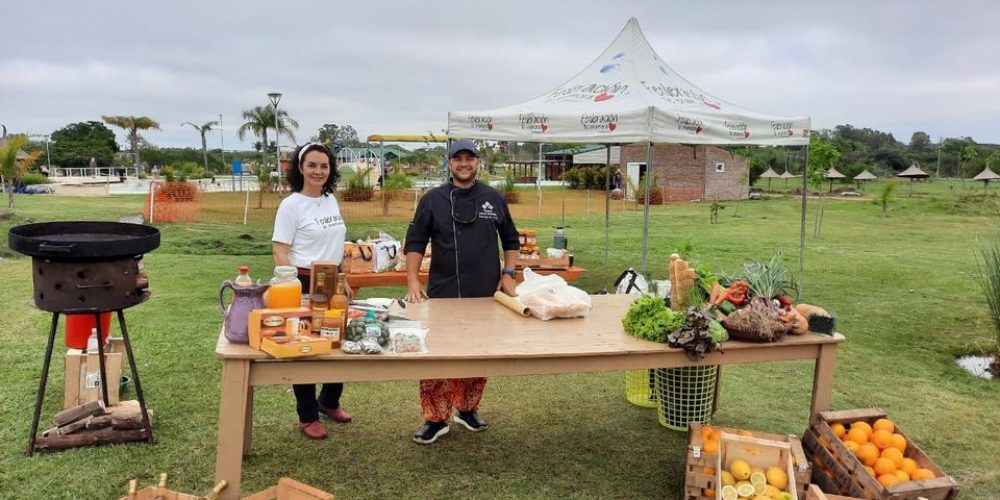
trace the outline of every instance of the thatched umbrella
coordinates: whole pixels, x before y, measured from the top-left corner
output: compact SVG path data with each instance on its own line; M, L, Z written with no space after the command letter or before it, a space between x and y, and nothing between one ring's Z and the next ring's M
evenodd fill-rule
M985 167L983 171L976 175L972 180L982 180L984 183L984 194L986 194L988 186L989 181L994 180L1000 180L1000 175L999 175L992 171L989 167Z
M910 195L912 195L913 189L913 180L920 178L929 178L930 174L927 173L922 170L915 164L911 164L909 168L898 174L897 173L897 177L908 178L910 179Z
M863 181L877 180L877 176L871 173L866 169L864 170L853 178L853 179L857 181L860 190Z
M788 179L792 178L796 178L800 176L792 174L786 169L787 170L783 173L779 175L779 178L785 179L785 187L787 191L788 183Z
M830 181L830 185L829 192L832 192L832 186L835 179L842 179L847 177L838 171L834 167L830 167L830 169L825 173L826 178Z
M768 191L770 191L770 187L771 179L776 178L782 177L774 171L771 167L767 167L769 168L761 174L759 178L764 178L768 179Z

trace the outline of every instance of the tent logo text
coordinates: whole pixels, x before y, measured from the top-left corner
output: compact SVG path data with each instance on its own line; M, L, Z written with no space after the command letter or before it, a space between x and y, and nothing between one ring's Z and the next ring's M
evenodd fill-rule
M470 127L479 130L486 130L488 131L493 129L493 116L487 116L469 115L468 119Z
M794 136L793 123L791 122L771 122L770 125L774 136L787 136L789 137Z
M617 127L617 123L619 120L619 115L616 113L609 113L607 114L585 114L581 115L580 122L585 130L595 130L601 132L613 132Z
M721 105L708 99L703 93L686 88L665 85L661 83L655 83L642 80L639 82L650 92L660 97L669 102L683 104L702 104L717 110L721 109Z
M574 85L567 87L558 88L549 93L545 98L545 102L562 101L585 101L602 102L610 100L617 96L628 94L628 84L620 82L612 82L614 83L600 84L595 83Z
M540 114L528 113L530 114L520 114L519 119L522 130L529 130L533 132L545 133L549 128L549 116Z
M724 121L724 125L728 132L730 137L740 137L745 139L750 137L750 130L748 124L745 122L736 122Z
M676 117L676 123L678 130L683 130L695 134L701 133L704 129L704 124L700 119L681 116Z

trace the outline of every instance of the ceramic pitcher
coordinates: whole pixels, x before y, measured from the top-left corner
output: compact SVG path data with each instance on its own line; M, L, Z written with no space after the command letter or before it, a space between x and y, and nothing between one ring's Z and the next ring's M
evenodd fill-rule
M248 331L248 323L249 315L252 310L266 308L264 294L270 286L269 284L257 284L245 286L237 286L230 280L225 280L220 287L219 292L220 309L224 320L224 332L227 339L232 343L249 344ZM223 299L225 288L231 289L234 295L232 303L227 311Z

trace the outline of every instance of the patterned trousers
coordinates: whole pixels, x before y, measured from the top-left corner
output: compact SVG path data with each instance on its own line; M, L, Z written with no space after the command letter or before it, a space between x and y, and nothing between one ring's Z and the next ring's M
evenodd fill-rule
M444 422L448 421L453 408L463 412L470 411L476 411L482 396L487 378L461 378L459 379L425 379L420 381L420 397L424 421Z

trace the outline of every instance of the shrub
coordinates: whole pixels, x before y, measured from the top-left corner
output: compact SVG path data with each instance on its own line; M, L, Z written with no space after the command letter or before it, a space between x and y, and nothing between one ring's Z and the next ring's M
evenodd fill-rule
M567 171L563 174L562 179L564 182L568 183L570 189L579 189L581 181L580 171L577 167L573 167Z
M26 186L30 185L43 184L47 184L52 182L48 177L38 173L25 173L20 179L20 183Z

